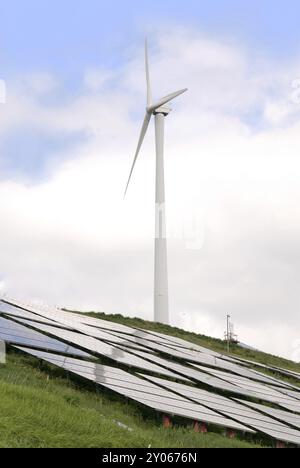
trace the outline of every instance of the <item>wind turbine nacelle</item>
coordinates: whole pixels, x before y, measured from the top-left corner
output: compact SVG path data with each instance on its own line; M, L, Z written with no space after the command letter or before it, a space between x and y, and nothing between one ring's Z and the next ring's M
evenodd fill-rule
M154 115L159 114L164 114L166 116L172 111L171 107L167 105L164 105L156 109L153 113Z

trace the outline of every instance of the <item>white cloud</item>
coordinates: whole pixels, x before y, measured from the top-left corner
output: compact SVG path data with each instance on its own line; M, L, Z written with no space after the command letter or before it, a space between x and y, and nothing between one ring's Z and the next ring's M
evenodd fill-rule
M5 293L6 288L6 284L5 281L0 281L0 297L4 295Z
M96 91L102 90L103 86L109 82L112 79L113 75L110 71L106 70L92 69L90 69L85 72L84 77L84 81L85 85L89 90Z
M39 73L34 73L28 74L22 77L19 82L22 88L22 91L26 93L26 92L38 96L44 95L52 91L58 87L58 80L54 76L49 73L45 72L41 72Z
M174 102L174 112L168 118L166 130L166 174L168 207L170 287L172 323L207 334L222 336L227 312L231 314L241 340L256 347L291 356L291 342L296 339L300 324L298 289L300 269L300 218L298 214L300 162L298 106L284 100L292 91L289 86L295 76L296 65L291 65L290 77L273 64L250 58L241 47L211 40L191 31L173 30L158 34L151 57L154 94L164 94L187 85L190 93ZM47 129L88 132L89 139L70 153L56 156L51 180L35 185L8 180L0 182L1 255L1 274L9 286L8 294L86 309L90 308L152 318L154 209L154 162L153 127L148 135L125 203L123 193L140 125L133 112L142 117L144 102L144 76L142 51L139 47L132 61L116 74L112 70L86 71L84 92L70 104L43 108L34 96L12 95L4 115L0 116L3 133L25 123ZM113 89L101 88L108 76L114 81ZM293 121L286 120L285 107L292 108Z
M4 80L2 79L0 79L0 104L5 104L6 100L6 84Z

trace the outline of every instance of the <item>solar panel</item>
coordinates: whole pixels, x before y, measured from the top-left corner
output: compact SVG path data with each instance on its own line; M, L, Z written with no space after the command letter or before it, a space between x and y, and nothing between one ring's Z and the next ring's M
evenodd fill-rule
M287 423L295 427L300 429L300 416L286 411L280 410L252 402L248 401L237 400L246 405L256 409L275 418Z
M51 316L60 321L58 322L61 326L69 328L73 327L76 330L99 339L115 344L119 344L128 347L135 347L142 350L144 346L154 350L160 351L175 357L183 359L195 360L209 365L213 365L230 370L249 377L257 378L257 380L266 381L270 381L270 379L258 374L251 375L251 371L244 370L238 366L234 367L234 364L228 363L216 357L197 352L194 352L196 356L192 355L193 350L176 350L168 346L152 343L140 338L137 338L132 335L125 335L126 337L118 332L112 332L100 330L93 327L82 324L80 320L72 321L69 317L76 314L64 313L62 316L60 312L50 312ZM24 317L28 319L39 320L39 316L21 309L18 309L6 303L9 312L17 316ZM56 323L44 317L43 320L50 324L54 324ZM92 322L97 322L99 319L93 319ZM172 343L169 341L168 345Z
M251 396L268 401L279 404L284 407L291 410L296 411L300 411L300 406L298 401L279 392L278 389L274 389L266 385L260 384L241 377L234 376L231 374L216 370L210 369L205 368L202 366L195 365L194 367L203 371L207 371L214 376L222 379L241 388L245 393L245 395Z
M268 376L267 379L268 379L268 383L270 386L272 385L276 386L281 392L284 389L298 389L300 388L288 382L282 380L276 379L278 378ZM254 373L260 375L264 375L257 371L253 370Z
M261 367L267 369L271 369L269 366L262 364L256 361L246 359L239 356L234 356L235 361L239 363L241 363L245 366L249 367L250 366L254 366Z
M82 316L82 318L80 318L80 322L84 324L104 329L121 332L121 333L130 334L134 333L134 329L125 325L110 321L92 317L86 316Z
M0 312L5 312L9 313L11 312L20 311L20 309L14 306L4 302L0 299Z
M163 335L163 334L151 331L147 331L142 329L137 329L140 333L136 335L147 340L152 340L156 337L161 345L171 347L182 354L178 355L181 359L186 359L192 362L206 362L207 364L215 362L214 360L217 359L219 367L225 368L228 362L235 364L238 362L233 358L216 352L209 349L184 340L178 338L170 335ZM188 359L186 354L192 355L193 357Z
M260 368L268 370L272 372L280 373L284 376L292 377L296 377L297 379L297 375L300 379L300 374L296 372L278 367L275 366L265 365L261 363L252 360L248 360L240 357L236 357L236 361L237 361L244 364L243 365L260 367ZM291 384L287 383L285 384L291 386L293 386Z
M98 339L84 335L74 331L64 330L63 329L21 319L17 319L22 322L34 328L42 331L65 341L76 345L88 351L104 356L113 360L133 367L137 367L149 371L170 376L174 378L177 377L174 373L167 369L163 369L154 363L149 362L144 359L139 357L134 354L128 352L128 349L125 350L121 347L114 346L108 343L103 342Z
M208 354L212 356L216 356L221 357L222 355L208 349L173 336L166 335L156 332L149 332L142 329L133 328L120 324L87 316L83 314L78 314L51 308L44 309L37 306L30 305L26 305L17 301L9 299L11 303L13 303L18 307L26 308L26 310L39 315L46 319L50 319L73 328L77 330L79 322L83 326L87 325L95 328L105 328L111 331L130 335L133 339L141 337L147 340L155 340L159 339L161 341L161 345L168 346L169 352L176 356L182 358L186 358L191 355L191 359L196 358L199 352ZM92 333L91 328L88 333ZM140 343L145 346L145 342ZM138 344L137 339L135 344Z
M171 335L167 335L160 333L152 331L149 331L139 328L136 329L148 335L152 335L158 338L162 339L167 342L170 342L178 346L191 350L197 351L202 353L220 357L220 353L218 353L209 349L195 344L182 339Z
M191 402L185 398L174 394L155 385L123 371L117 378L110 367L106 366L99 368L97 364L91 364L94 368L94 372L85 372L78 368L77 360L73 359L68 359L63 362L59 362L53 355L23 348L22 350L44 360L67 370L86 379L91 380L104 387L159 411L205 422L248 432L255 432L241 424L224 417L213 411L206 408L201 405Z
M225 381L210 375L194 368L185 366L172 361L167 360L162 358L157 355L150 354L144 353L140 351L134 351L134 354L138 356L156 363L156 364L165 368L170 369L181 376L191 379L209 386L221 389L227 391L234 392L240 395L244 395L246 393L242 389Z
M196 351L191 349L183 348L170 341L165 343L152 341L153 337L146 333L144 333L144 338L141 338L141 336L135 337L128 337L128 339L133 340L137 343L149 348L169 355L178 358L182 360L199 363L203 363L214 366L226 369L235 370L239 373L243 375L247 373L248 376L251 376L251 371L244 370L241 367L223 360L221 359L221 355L217 355L205 354L202 352ZM259 376L255 376L259 381L260 377ZM261 378L265 380L263 375ZM148 337L150 336L150 340Z
M140 352L134 354L143 358L142 362L135 359L132 354L128 355L120 356L117 348L114 347L104 348L104 344L101 345L101 349L99 349L99 341L95 349L95 342L89 343L90 338L79 335L66 335L66 332L59 332L52 329L46 328L39 325L37 328L47 332L53 333L63 339L70 340L70 341L87 349L107 356L130 365L139 367L163 374L167 375L176 376L169 370L171 369L175 372L179 372L183 376L192 377L209 385L218 385L218 388L237 392L239 394L246 394L237 388L227 384L223 381L214 379L207 375L193 372L192 369L181 366L162 359L155 356ZM23 320L22 323L27 323L32 326L37 326L37 324L29 323ZM164 366L164 368L159 368L156 364ZM153 364L146 362L150 360Z
M131 340L127 340L127 335L118 336L107 330L101 330L101 329L78 323L73 326L73 330L78 331L85 334L85 335L93 337L101 340L107 342L114 344L119 344L123 346L136 349L140 349L144 350L144 346L138 344Z
M18 317L25 320L20 320L25 323L27 319L37 321L41 321L41 323L46 323L50 325L58 327L62 327L71 330L75 330L90 336L114 343L121 344L125 346L141 349L140 345L136 345L129 341L124 338L120 338L112 334L102 330L82 324L79 322L70 320L63 317L59 321L55 322L55 321L43 318L43 317L20 309L20 312L14 314L14 316ZM57 320L57 317L54 318Z
M191 345L192 347L192 343L189 343L189 346L186 345L180 342L176 341L176 338L158 333L150 330L146 330L138 328L134 328L134 335L141 338L165 345L176 347L185 350L190 351L192 350ZM173 340L171 339L174 338Z
M215 357L209 355L199 354L197 358L192 361L191 359L187 359L192 363L198 363L204 364L222 369L247 378L252 380L259 381L266 383L275 384L285 387L287 386L285 383L273 378L253 370L244 368L241 366L224 360L219 358Z
M67 329L70 322L72 326L72 321L68 320L68 314L62 311L40 310L37 308L32 306L28 306L25 309L25 305L16 303L15 305L10 304L5 302L4 304L7 306L7 311L12 315L28 318L30 314L31 320L39 321L45 323L49 323L53 324L54 323L62 325Z
M94 380L97 378L102 379L110 378L116 385L128 387L132 382L136 382L141 387L141 391L148 391L145 389L149 386L148 382L141 379L137 382L135 376L121 369L87 361L78 360L59 355L51 355L51 362L63 367L67 367L69 370L85 376L90 376L87 378ZM50 353L41 352L35 351L34 355L42 359ZM26 352L29 348L16 347L19 349ZM156 394L158 390L156 387Z
M75 330L90 336L116 344L121 344L127 347L133 347L139 349L143 349L143 347L137 343L133 342L133 340L128 340L128 335L123 333L118 335L112 330L108 328L101 328L90 325L88 325L81 320L81 318L76 318L74 321L74 314L69 313L65 313L63 317L60 317L60 314L52 313L51 315L55 320L59 320L59 322L67 325ZM92 324L95 319L92 319L91 322Z
M45 323L59 326L57 322L27 311L4 303L0 301L0 315L13 317L17 317L24 318L29 320L38 321ZM68 326L64 325L62 325L66 327Z
M72 327L77 330L101 339L106 339L114 343L121 343L126 346L130 346L130 342L134 342L136 346L148 346L149 348L156 349L182 359L188 358L197 360L199 353L189 349L180 348L178 351L177 341L183 341L176 338L173 338L163 345L155 344L145 340L135 337L135 333L141 333L154 338L157 334L151 335L147 333L121 326L122 332L126 331L131 333L130 337L127 334L127 342L124 336L120 336L120 332L114 331L114 333L106 336L101 331L89 326L87 329L83 322L84 321L94 325L103 325L106 321L87 317L77 314L60 311L47 310L47 312L39 310L35 307L30 306L34 313L38 313L46 319L45 315L49 316L65 327ZM210 355L206 356L202 353L199 357L200 362L209 358ZM202 351L211 352L203 348L201 348ZM27 316L27 318L33 319L33 316ZM177 350L171 347L177 345ZM183 342L187 345L191 345L186 342ZM119 339L124 339L122 343ZM120 338L117 340L116 335Z
M133 335L125 335L128 341L137 344L141 348L147 348L152 350L157 351L182 359L193 359L194 355L191 350L182 350L182 348L178 349L173 348L171 343L168 343L167 345L143 338ZM123 337L124 340L124 335L120 333L116 332L111 332L114 336Z
M182 366L177 364L169 363L169 367L175 371L181 374L185 375L189 378L196 381L209 386L212 388L221 390L226 391L237 394L261 399L262 395L257 394L254 390L239 386L228 378L226 381L223 377L218 377L210 369L202 367L203 372L199 369L190 368Z
M194 401L198 402L204 406L221 413L223 416L227 416L268 435L271 435L272 431L280 432L282 434L280 440L284 440L287 442L291 442L295 443L296 439L300 444L300 432L289 427L275 420L268 416L262 414L243 405L241 400L237 400L242 404L237 403L229 399L198 388L192 387L174 382L168 382L162 379L148 376L143 376L151 381ZM260 408L265 408L261 405L254 405ZM288 413L280 411L280 413L288 414Z
M300 400L300 388L298 388L298 391L294 391L289 389L280 389L280 392L287 395L292 397L293 398L297 400ZM270 386L272 388L276 390L279 388Z
M39 315L42 317L54 320L64 325L77 329L80 327L90 326L88 333L93 336L97 336L97 331L94 329L104 329L109 332L117 332L119 335L124 333L129 341L129 335L132 337L130 341L135 340L136 345L139 341L135 337L139 338L138 335L140 331L137 329L113 322L100 319L70 312L66 312L61 310L57 310L48 308L45 311L37 306L29 305L19 304L19 306L26 307L26 310ZM169 346L175 346L181 340L174 337L174 340L169 340L165 343ZM185 342L183 343L191 348L191 343ZM152 336L155 339L159 333ZM93 326L94 331L90 330ZM145 346L145 342L141 344ZM148 337L152 335L147 334Z
M289 391L287 391L283 388L279 387L275 387L267 384L262 385L257 383L250 382L247 380L235 380L236 385L241 385L245 388L253 389L259 395L272 397L272 401L282 404L286 404L293 407L295 411L300 411L299 401L297 402L295 397L291 395Z
M24 308L28 311L39 315L62 323L65 321L75 326L75 324L86 324L92 326L99 326L101 323L101 328L105 328L115 330L131 333L133 329L124 325L99 319L97 319L85 315L72 312L67 312L60 309L52 308L49 307L45 308L30 304L30 305L21 303L21 302L9 299L9 302L18 307Z
M237 376L232 374L217 370L213 370L205 368L202 366L197 366L197 369L198 368L205 371L211 372L212 374L221 378L228 379L230 382L243 387L251 389L249 390L259 391L266 394L273 395L278 395L278 391L267 386L257 382L255 382L246 378L241 376Z
M90 355L80 350L54 339L48 337L42 334L27 328L10 320L0 317L0 339L9 344L23 345L48 350L84 357L91 357Z
M117 334L109 330L103 330L82 324L79 324L74 327L75 330L102 340L115 344L120 344L120 345L136 349L145 350L144 344L138 342L138 340L131 339L129 335L121 334Z

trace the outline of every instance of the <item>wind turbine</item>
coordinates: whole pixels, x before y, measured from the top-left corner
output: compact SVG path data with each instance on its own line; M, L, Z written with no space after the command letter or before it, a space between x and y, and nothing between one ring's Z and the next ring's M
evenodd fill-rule
M156 210L155 231L155 257L154 280L154 321L167 324L169 323L168 279L167 256L166 224L165 215L165 193L164 170L164 128L165 118L170 113L171 109L168 103L188 90L186 88L168 95L153 103L151 89L149 67L147 39L145 45L145 58L147 91L147 101L146 114L143 123L137 147L126 188L124 198L127 192L134 168L144 139L152 116L155 117L156 164L156 193L155 206Z

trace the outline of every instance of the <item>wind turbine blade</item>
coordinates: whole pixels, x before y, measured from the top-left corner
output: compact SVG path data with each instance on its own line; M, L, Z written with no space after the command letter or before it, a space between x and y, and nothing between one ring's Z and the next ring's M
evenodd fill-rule
M151 106L152 100L152 95L150 77L149 67L148 48L148 42L146 37L145 44L145 62L146 72L147 90L147 105L148 107Z
M147 112L145 116L140 135L137 148L132 166L124 195L124 199L125 198L129 185L134 168L140 151L142 144L148 128L151 117L151 114Z
M168 95L162 98L156 103L148 107L148 112L153 112L158 108L166 104L174 99L187 91L187 88L186 88L184 89L183 89Z

